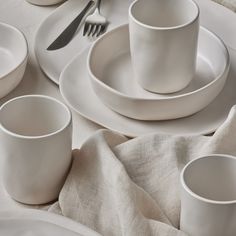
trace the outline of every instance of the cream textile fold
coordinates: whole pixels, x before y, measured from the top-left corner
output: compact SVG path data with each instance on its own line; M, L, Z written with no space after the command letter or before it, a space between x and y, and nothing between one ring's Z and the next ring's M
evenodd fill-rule
M153 134L129 140L125 137L111 131L105 130L98 131L84 143L80 150L74 150L73 155L73 162L71 170L59 197L59 202L52 206L51 211L61 214L88 226L103 235L112 236L120 235L135 236L149 235L162 236L182 236L186 235L178 230L180 210L179 177L180 171L187 162L206 154L219 153L234 155L236 156L236 107L233 107L227 119L221 127L217 130L213 136L175 136L160 134Z
M236 12L236 0L212 0L214 1L221 4L222 5Z

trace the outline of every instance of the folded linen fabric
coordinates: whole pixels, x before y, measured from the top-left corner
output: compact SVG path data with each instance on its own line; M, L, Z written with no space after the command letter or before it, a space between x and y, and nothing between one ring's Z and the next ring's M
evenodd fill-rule
M144 235L167 236L182 236L186 234L178 230L180 210L179 183L179 174L184 165L189 161L205 154L219 153L236 155L236 106L234 106L224 124L217 130L213 136L174 136L163 134L153 134L129 140L125 137L111 131L105 130L99 131L86 141L80 150L74 150L73 155L73 164L67 179L59 197L59 201L51 207L51 211L64 215L86 225L105 236L119 235L140 236Z
M232 10L236 12L236 0L212 0L223 5Z

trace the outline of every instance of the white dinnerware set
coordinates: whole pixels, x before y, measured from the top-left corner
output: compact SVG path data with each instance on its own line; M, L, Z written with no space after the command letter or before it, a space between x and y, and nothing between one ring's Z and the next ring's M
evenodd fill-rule
M217 155L211 155L198 158L188 163L181 172L180 183L181 181L181 204L180 225L180 229L192 236L232 236L236 235L236 223L235 225L236 216L236 156L222 155Z
M3 104L0 109L0 139L1 153L4 159L2 170L3 183L10 196L17 201L28 204L40 204L49 202L57 198L67 175L71 162L72 138L72 120L70 110L62 103L50 97L41 95L27 95L11 99ZM0 60L1 64L0 69L0 98L4 97L14 89L15 89L22 79L26 68L28 56L28 50L27 41L23 33L13 26L4 23L0 23Z
M153 121L174 119L189 116L201 110L211 103L223 89L229 70L229 57L227 49L221 39L203 27L199 28L199 8L193 1L179 0L176 4L172 1L158 1L152 0L148 2L141 0L133 2L129 9L129 25L123 25L109 32L94 43L90 50L88 58L88 69L91 79L92 87L99 98L111 109L127 117L139 120ZM107 46L111 50L106 50Z
M192 0L165 1L149 0L136 0L129 7L129 23L115 28L102 36L92 44L87 57L87 69L92 87L98 98L110 109L134 121L139 120L149 122L165 120L179 119L195 114L208 106L218 95L224 87L228 75L230 62L228 50L222 40L216 35L207 29L199 26L199 19L200 11L198 5ZM11 99L0 107L0 143L4 157L3 180L5 188L11 197L17 201L28 204L41 204L51 202L57 198L64 182L71 164L72 136L72 120L70 110L62 103L52 98L41 95L27 95ZM209 155L193 160L184 167L180 175L181 195L181 206L180 229L192 236L231 236L236 235L236 228L234 222L236 218L236 157L224 155ZM1 23L0 28L0 59L3 63L0 69L0 97L4 96L16 87L22 79L27 62L27 46L26 39L20 31L11 26ZM47 1L39 0L26 0L32 3L41 5L58 3L58 0ZM62 77L66 76L71 67L67 65L67 69L62 73ZM61 88L62 96L65 91Z
M122 115L133 119L146 121L167 120L189 116L205 108L214 100L224 87L228 75L230 62L228 50L220 38L205 28L199 26L199 8L193 0L182 0L176 1L136 0L129 8L129 24L120 26L105 34L92 45L88 54L87 65L92 87L98 98L110 109ZM192 236L232 236L236 234L236 228L234 222L236 218L236 199L235 184L236 158L224 155L214 155L201 157L187 164L181 172L181 206L180 229Z

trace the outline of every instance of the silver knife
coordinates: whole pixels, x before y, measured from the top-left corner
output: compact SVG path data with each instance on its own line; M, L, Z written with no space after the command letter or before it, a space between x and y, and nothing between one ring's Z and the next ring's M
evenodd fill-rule
M81 12L67 27L50 45L47 49L48 50L56 50L61 48L65 46L70 42L74 35L82 20L88 11L95 3L95 1L94 0L90 0L85 7Z

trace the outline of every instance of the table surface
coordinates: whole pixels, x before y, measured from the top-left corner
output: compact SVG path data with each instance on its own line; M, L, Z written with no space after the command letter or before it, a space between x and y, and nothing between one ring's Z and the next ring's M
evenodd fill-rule
M57 6L50 6L44 7L32 5L24 0L0 0L0 22L11 24L21 30L25 35L27 39L29 47L29 60L23 80L17 88L7 96L0 100L0 105L11 98L22 95L29 94L42 94L51 96L63 101L57 85L50 81L43 73L40 69L34 54L34 40L35 34L40 24ZM102 128L104 128L84 118L78 114L73 112L73 148L79 148L84 141L93 133L97 130ZM1 210L10 210L25 207L31 207L33 206L28 206L18 203L11 199L5 191L0 176L0 194ZM34 208L46 208L49 206L36 206ZM0 160L0 167L1 163L1 157Z

